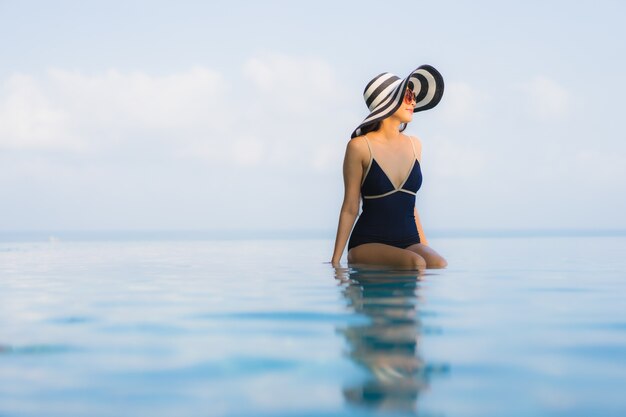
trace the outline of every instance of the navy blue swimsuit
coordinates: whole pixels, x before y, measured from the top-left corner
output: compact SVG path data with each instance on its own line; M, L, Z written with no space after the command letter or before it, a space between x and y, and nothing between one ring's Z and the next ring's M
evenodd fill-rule
M416 155L412 139L410 139L415 159L411 169L403 183L397 189L375 159L368 138L364 135L370 152L370 162L361 184L362 210L350 237L348 244L348 250L356 246L367 243L382 243L401 248L405 248L421 241L417 228L414 213L416 194L422 183L422 175L419 162Z

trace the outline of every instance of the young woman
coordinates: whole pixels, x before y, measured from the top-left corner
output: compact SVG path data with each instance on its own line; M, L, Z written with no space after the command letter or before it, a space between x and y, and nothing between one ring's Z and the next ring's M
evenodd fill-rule
M389 266L412 269L445 268L447 261L428 245L415 205L416 194L422 184L422 175L420 167L421 143L419 139L402 133L416 112L434 108L442 98L444 84L440 73L430 65L422 65L404 79L389 73L382 73L370 81L363 92L370 114L352 134L345 153L343 169L345 191L331 264L337 267L349 236L347 263ZM363 210L353 230L353 226L358 214L360 197L363 202Z

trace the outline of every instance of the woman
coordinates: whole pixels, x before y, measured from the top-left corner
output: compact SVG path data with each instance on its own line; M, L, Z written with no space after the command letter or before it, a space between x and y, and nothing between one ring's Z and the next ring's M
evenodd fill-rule
M364 90L364 97L370 111L368 116L352 134L346 149L343 171L345 191L331 264L338 267L348 236L348 263L382 265L412 269L443 268L447 266L447 261L428 245L415 205L416 194L422 184L422 175L420 167L421 143L418 138L409 136L402 133L416 112L434 108L442 98L444 84L440 73L430 65L422 65L404 79L389 73L382 73L370 81ZM363 202L363 210L351 234L350 232L358 214L360 196Z

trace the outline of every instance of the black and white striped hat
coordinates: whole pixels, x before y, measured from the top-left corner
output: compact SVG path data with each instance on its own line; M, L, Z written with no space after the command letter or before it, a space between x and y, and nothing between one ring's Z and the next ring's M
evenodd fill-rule
M395 75L387 72L380 74L370 81L365 88L363 95L370 112L363 122L352 133L351 138L360 136L364 127L375 123L393 114L402 104L406 88L410 87L416 95L416 104L413 113L430 109L438 104L442 97L444 89L444 83L441 74L432 66L424 64L409 74L405 79L401 79Z

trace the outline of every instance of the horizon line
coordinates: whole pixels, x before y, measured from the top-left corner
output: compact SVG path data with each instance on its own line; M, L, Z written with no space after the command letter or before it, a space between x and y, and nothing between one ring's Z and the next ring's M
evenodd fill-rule
M49 241L76 240L80 241L99 240L136 240L153 239L210 240L275 239L334 239L336 231L329 229L322 230L316 229L167 229L85 229L81 230L42 229L38 230L0 230L0 242L31 241ZM593 237L626 236L626 229L612 228L535 228L531 229L495 228L434 228L428 231L428 238L473 238L540 237Z

